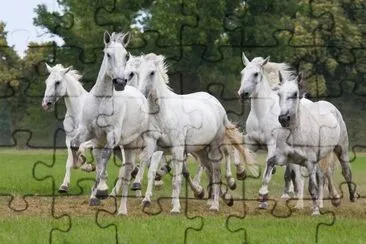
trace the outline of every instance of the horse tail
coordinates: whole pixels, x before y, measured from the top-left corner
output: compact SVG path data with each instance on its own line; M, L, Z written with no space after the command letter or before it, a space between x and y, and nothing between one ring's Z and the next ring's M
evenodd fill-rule
M245 163L249 168L249 169L253 175L257 176L259 171L258 170L258 166L253 156L250 152L245 146L244 148L244 136L240 132L237 127L234 126L231 122L227 120L227 122L225 126L225 134L224 141L225 145L236 147L234 148L239 151L243 158Z

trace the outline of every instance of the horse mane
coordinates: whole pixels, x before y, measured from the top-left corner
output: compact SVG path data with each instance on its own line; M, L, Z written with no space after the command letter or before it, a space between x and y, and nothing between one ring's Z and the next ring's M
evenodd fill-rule
M81 84L80 80L82 77L83 76L79 73L80 72L72 68L71 70L66 73L70 75L73 77L73 78ZM51 69L55 70L60 71L66 68L61 64L57 64Z
M267 62L267 63L263 68L264 71L270 85L272 89L277 89L280 85L279 76L279 72L280 70L282 75L285 80L292 80L296 78L296 73L291 68L288 64L284 63ZM252 60L252 62L259 64L263 64L261 63L265 60L261 57L257 57Z
M161 55L157 55L153 53L150 53L144 56L144 58L145 60L150 61L150 60L156 62L157 72L161 74L162 78L162 79L164 83L168 89L173 90L168 86L169 80L169 78L167 73L168 71L168 66L165 61L165 56Z
M125 35L125 33L121 32L115 33L117 32L113 32L110 37L110 41L118 42L123 43L123 39Z

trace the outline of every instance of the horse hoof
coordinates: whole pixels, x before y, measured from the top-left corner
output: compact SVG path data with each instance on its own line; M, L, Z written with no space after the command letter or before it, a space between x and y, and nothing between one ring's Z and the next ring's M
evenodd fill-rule
M243 172L238 172L236 173L238 181L239 180L245 180L246 176L247 176L245 170L241 171Z
M267 209L268 205L268 193L266 194L259 194L259 202L260 200L259 208L262 209Z
M202 191L198 193L196 192L194 192L194 194L195 198L202 199L204 198L204 192L205 194L204 189L202 189Z
M219 211L219 207L217 206L212 206L208 209L211 211L218 212Z
M341 203L341 199L339 198L333 198L332 197L331 202L334 207L339 207Z
M276 167L273 167L272 171L272 175L274 175L276 172Z
M319 210L316 210L312 212L311 216L319 216L320 214Z
M258 204L259 209L267 209L268 207L268 202L260 202L259 206Z
M157 173L155 176L155 179L153 180L157 181L161 181L162 177L161 175Z
M285 193L281 196L281 199L290 199L291 198L289 194Z
M234 190L238 187L237 186L235 179L232 184L229 184L229 188L232 190Z
M171 169L172 168L168 165L167 165L163 167L162 166L161 170L167 173L170 173Z
M87 163L83 164L80 168L81 170L90 173L88 172L92 172L95 171L96 167L95 169L95 165Z
M142 204L143 208L146 208L151 206L151 201L146 199L143 199Z
M179 209L174 209L174 208L170 211L171 215L177 215L181 212L180 211Z
M350 199L351 202L355 202L359 197L360 199L360 195L357 193L355 193L354 196L351 196Z
M225 193L223 196L223 199L226 205L230 207L233 206L234 202L233 197L229 194Z
M141 190L141 184L137 182L134 182L131 187L131 190L135 191L140 190Z
M139 170L138 166L137 168L136 166L131 173L132 180L133 179L136 177L136 176Z
M127 212L119 211L117 214L117 216L127 216L128 215Z
M98 206L102 203L101 202L99 199L95 198L91 198L89 201L89 206Z
M103 200L104 199L108 198L108 190L98 190L97 188L96 194L96 198Z
M81 164L84 164L87 160L85 156L84 155L80 155L81 161L80 160Z
M61 185L58 191L60 193L67 193L68 191L68 186L64 185Z

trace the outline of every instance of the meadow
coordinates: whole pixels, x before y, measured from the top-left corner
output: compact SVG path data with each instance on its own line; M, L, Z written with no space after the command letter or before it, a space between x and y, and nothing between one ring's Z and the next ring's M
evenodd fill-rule
M237 182L238 188L231 193L235 197L234 206L228 207L221 200L219 212L210 212L205 200L194 200L192 192L186 189L185 180L181 196L182 212L178 215L170 215L171 175L164 176L164 185L154 189L153 202L149 208L142 209L140 200L131 190L128 202L129 216L115 216L116 209L119 205L119 198L109 198L103 201L101 206L95 207L88 206L88 194L93 183L94 173L88 173L73 169L69 195L61 195L56 191L64 176L66 153L65 149L49 150L28 150L0 149L0 164L2 169L0 173L0 243L73 243L146 243L207 243L315 243L364 243L366 239L366 202L363 197L352 204L348 199L348 193L345 186L341 185L344 195L340 208L336 208L331 205L329 200L325 200L321 216L311 217L311 201L306 199L304 210L292 209L297 201L280 199L283 189L283 168L279 167L270 184L270 204L267 210L258 210L257 193L262 180L258 179L249 179ZM360 196L366 196L366 155L360 152L352 163L353 178ZM111 159L108 168L110 191L117 176L120 163ZM335 181L339 184L343 181L339 165L334 173ZM191 173L195 172L197 164L190 160L189 167ZM264 162L264 154L258 154L257 159L262 166ZM203 176L203 185L207 186L207 179ZM308 199L307 182L305 192ZM93 159L88 155L88 161ZM15 196L11 202L11 195Z

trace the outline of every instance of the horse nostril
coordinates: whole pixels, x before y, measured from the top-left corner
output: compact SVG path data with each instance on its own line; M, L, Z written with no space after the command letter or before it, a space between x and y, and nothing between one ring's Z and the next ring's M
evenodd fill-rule
M124 83L127 83L129 81L127 79L123 79Z
M287 116L287 121L291 120L290 119L290 116Z
M53 104L51 102L47 102L47 106L51 106Z
M115 84L117 83L117 79L115 78L111 80L113 81L112 82Z

